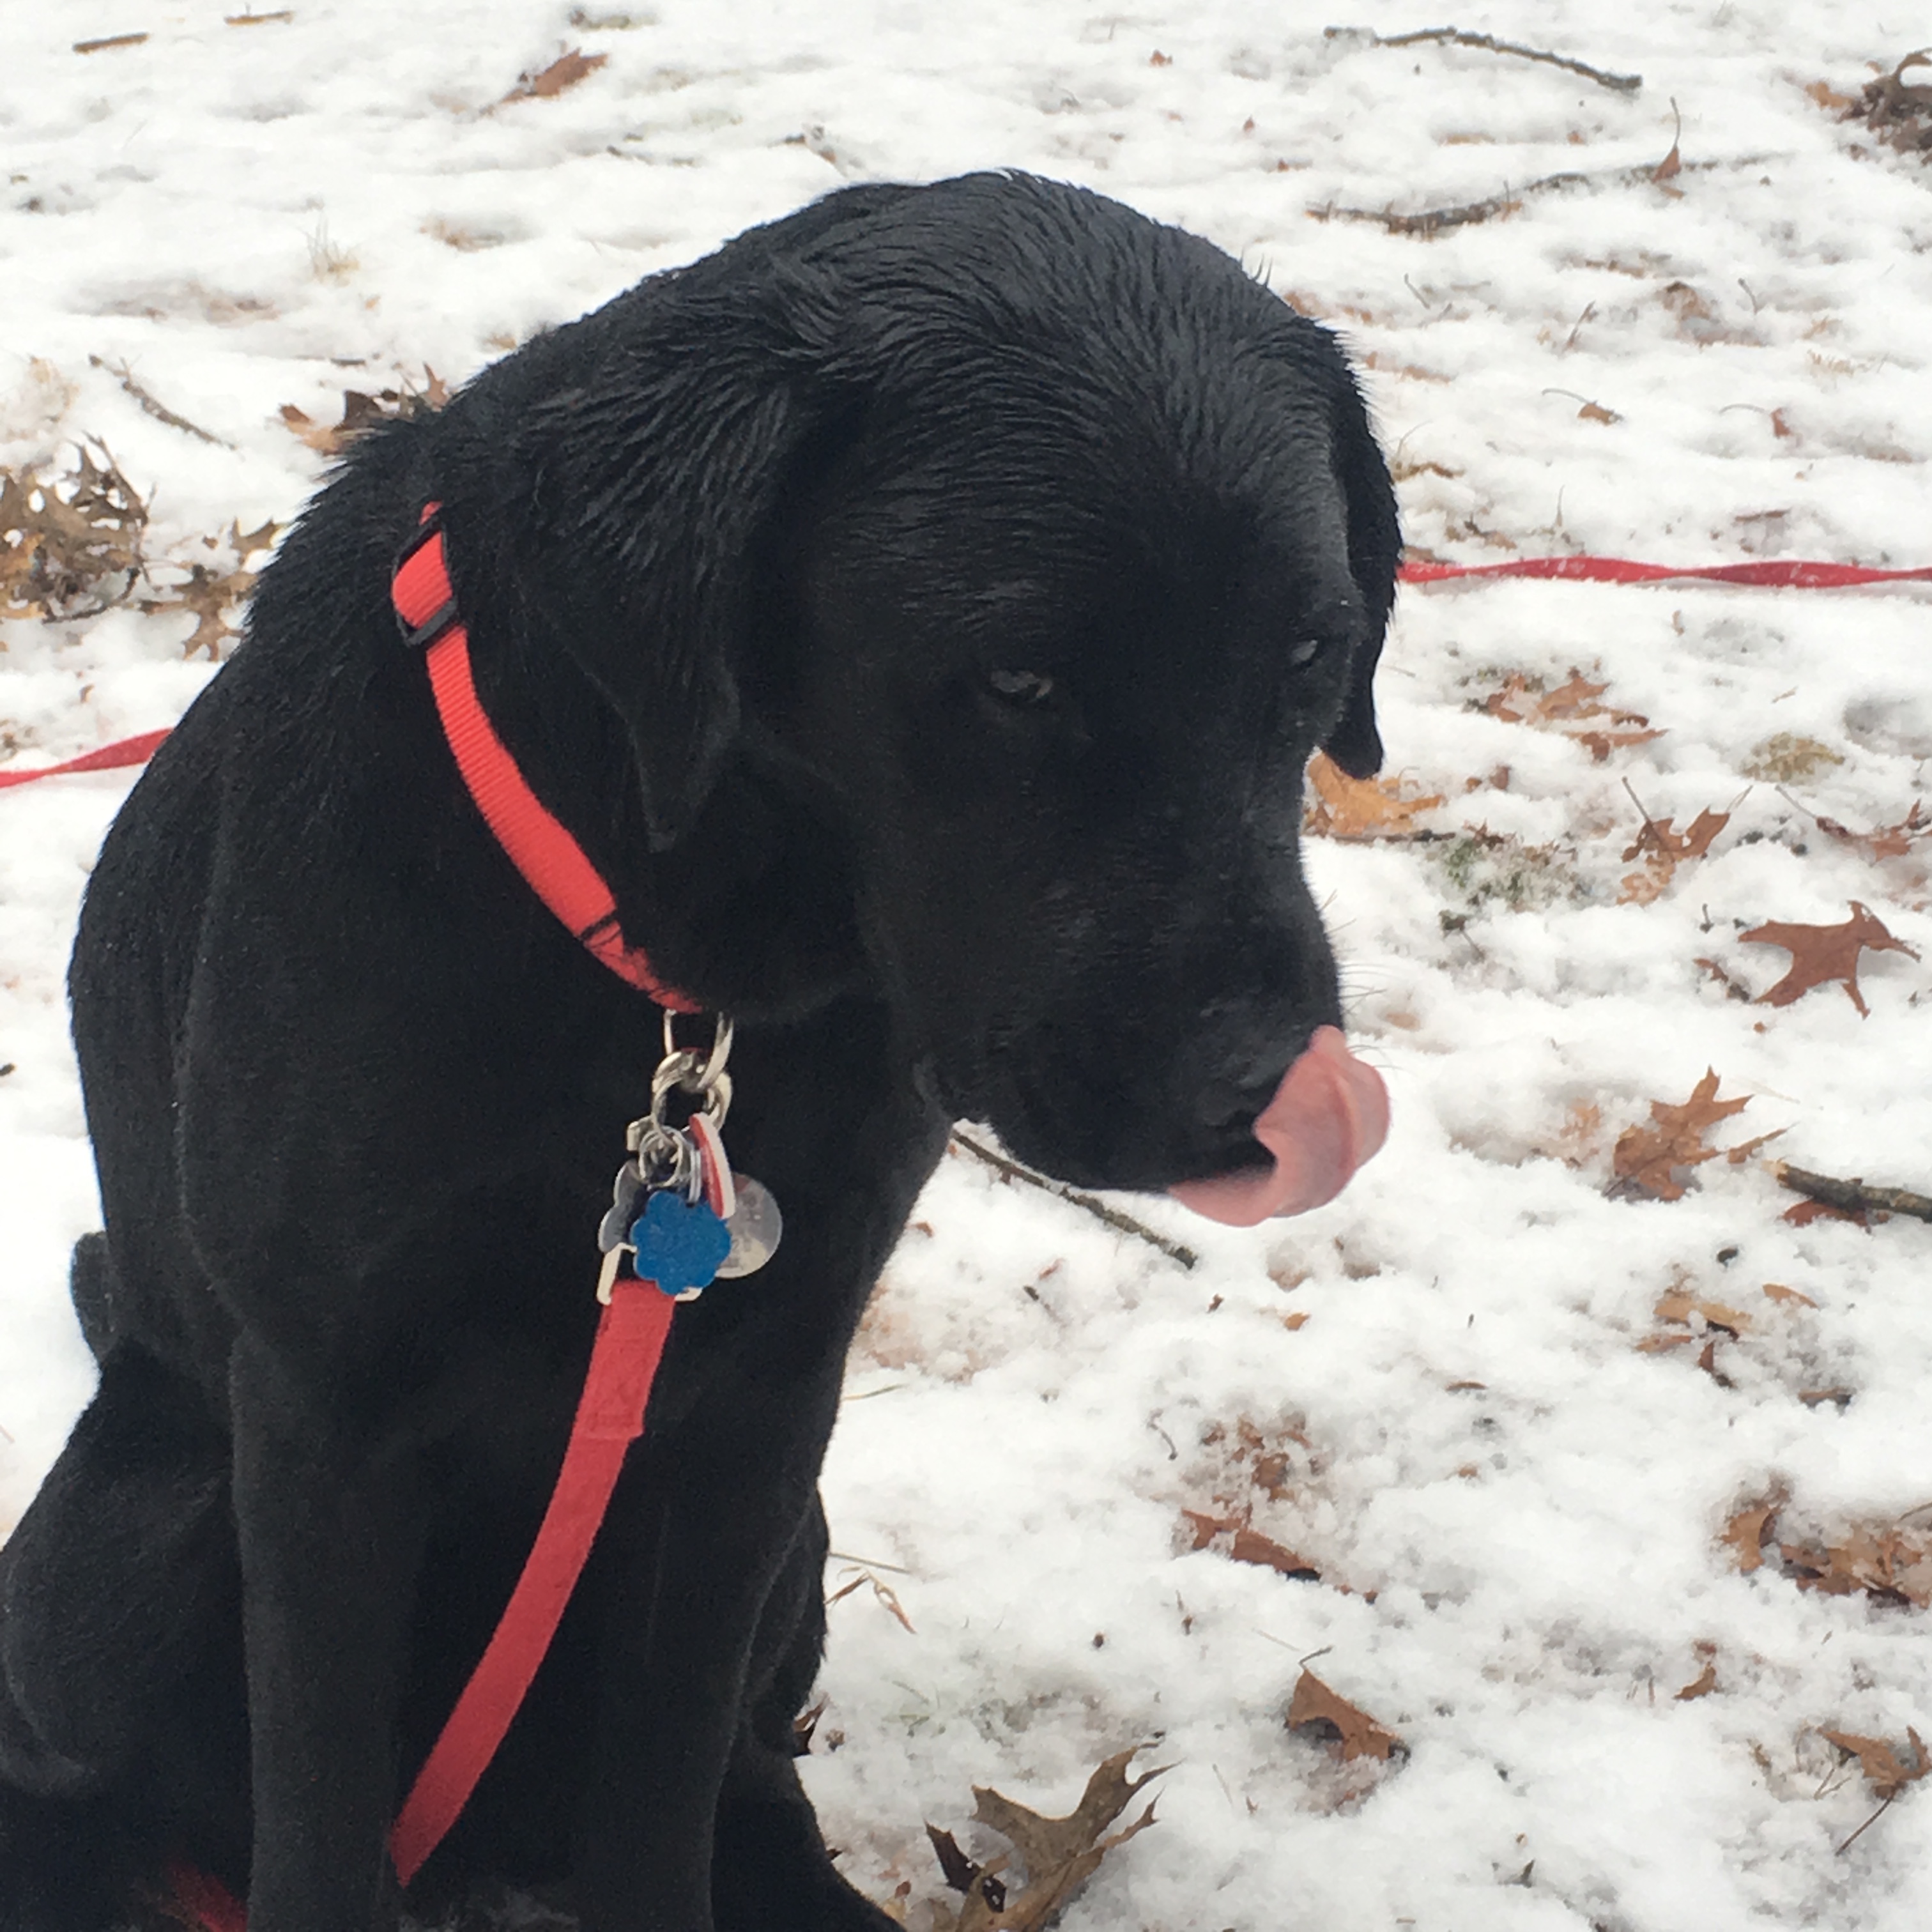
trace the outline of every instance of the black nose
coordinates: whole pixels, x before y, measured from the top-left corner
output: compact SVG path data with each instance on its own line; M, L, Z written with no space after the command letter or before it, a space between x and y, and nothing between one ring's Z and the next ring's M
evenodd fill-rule
M1200 1126L1215 1132L1245 1130L1274 1096L1288 1066L1305 1046L1312 1028L1305 1022L1284 1018L1224 1016L1219 1026L1208 1026L1198 1065L1203 1076L1190 1096L1192 1116Z

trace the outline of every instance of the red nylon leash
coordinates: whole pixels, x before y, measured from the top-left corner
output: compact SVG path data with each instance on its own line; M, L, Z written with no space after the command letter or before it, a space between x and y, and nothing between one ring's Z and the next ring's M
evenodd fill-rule
M1466 565L1418 560L1401 567L1399 580L1420 586L1465 579L1511 578L1617 584L1700 580L1745 587L1831 590L1932 581L1932 566L1897 569L1878 569L1826 561L1774 560L1730 566L1696 567L1653 564L1597 555L1519 559L1492 564ZM0 790L58 776L143 764L169 733L164 729L133 736L49 767L0 773ZM561 919L607 965L622 944L600 926L613 916L614 907L605 903L594 918L582 920L545 898ZM489 739L476 758L484 764L492 760L490 744L506 762L508 757L476 702L472 684L466 698L458 692L453 707L460 719L472 708ZM676 1011L695 1010L675 993L662 992L632 980ZM488 818L492 786L481 775L470 788ZM445 725L455 750L458 742L446 714ZM431 650L431 676L436 680L436 651ZM469 681L466 650L460 678ZM626 968L613 964L614 970L629 978ZM444 702L438 686L439 711Z
M391 1834L391 1852L399 1878L406 1887L458 1817L512 1721L548 1648L604 1517L630 1443L641 1433L649 1396L669 1330L675 1303L651 1282L619 1281L600 1318L590 1368L560 1476L534 1544L499 1625L410 1791Z
M1932 567L1900 569L1875 569L1829 562L1775 560L1720 566L1692 567L1652 564L1600 556L1525 558L1486 565L1462 565L1418 560L1404 565L1399 573L1400 581L1421 585L1460 579L1510 578L1624 584L1682 580L1703 580L1744 586L1805 589L1840 589L1882 584L1932 580Z
M46 768L0 772L0 788L10 788L58 776L124 767L145 764L170 733L165 728L125 738Z

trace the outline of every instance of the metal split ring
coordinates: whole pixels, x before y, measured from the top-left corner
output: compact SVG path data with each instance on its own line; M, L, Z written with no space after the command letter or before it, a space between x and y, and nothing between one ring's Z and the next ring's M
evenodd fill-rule
M709 1094L724 1078L724 1071L733 1043L734 1027L729 1016L720 1012L714 1016L714 1037L708 1058L703 1060L701 1072L692 1072L700 1064L700 1057L694 1049L680 1048L675 1037L675 1015L668 1007L663 1012L664 1060L658 1072L661 1078L665 1067L674 1061L680 1064L677 1083L687 1093Z

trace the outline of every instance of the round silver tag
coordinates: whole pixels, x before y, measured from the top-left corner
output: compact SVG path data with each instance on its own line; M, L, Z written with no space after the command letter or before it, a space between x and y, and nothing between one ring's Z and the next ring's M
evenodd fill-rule
M728 1256L718 1270L718 1279L734 1279L752 1274L764 1266L779 1245L782 1232L782 1217L775 1198L761 1184L748 1176L740 1173L735 1176L736 1200L734 1211L725 1225L732 1240Z

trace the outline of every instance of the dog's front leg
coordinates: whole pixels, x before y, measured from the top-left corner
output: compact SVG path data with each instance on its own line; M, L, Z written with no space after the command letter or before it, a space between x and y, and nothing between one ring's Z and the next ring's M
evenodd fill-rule
M406 1454L383 1448L382 1436L350 1441L329 1403L296 1381L261 1342L244 1338L231 1360L235 1506L242 1558L254 1817L248 1932L383 1932L397 1922L397 1889L386 1844L396 1798L396 1716L407 1624L422 1540L417 1469Z

